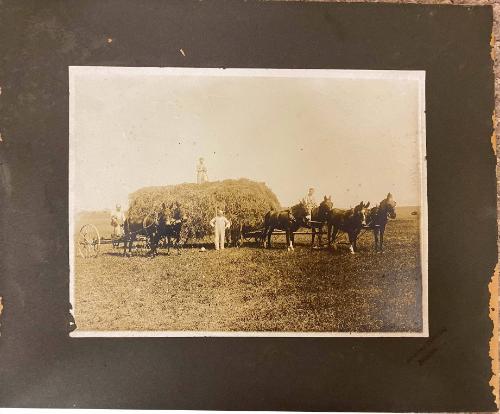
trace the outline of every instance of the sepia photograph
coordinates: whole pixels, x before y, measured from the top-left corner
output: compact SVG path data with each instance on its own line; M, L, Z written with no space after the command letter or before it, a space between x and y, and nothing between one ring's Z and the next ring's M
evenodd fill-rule
M69 71L69 227L70 301L74 320L72 337L127 336L424 336L428 336L427 281L428 236L425 131L425 71L387 70L167 68L70 66Z
M499 219L500 101L500 8L448 0L389 0L396 5L379 2L218 0L45 2L1 0L3 69L0 79L0 250L0 408L30 407L76 409L344 412L494 412L498 410Z

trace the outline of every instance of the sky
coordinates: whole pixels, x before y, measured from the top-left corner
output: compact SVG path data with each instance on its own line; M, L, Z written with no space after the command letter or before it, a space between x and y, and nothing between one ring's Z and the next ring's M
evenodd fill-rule
M379 202L390 191L399 205L420 205L425 188L422 184L423 139L425 143L423 84L417 72L320 70L252 71L211 70L207 74L200 70L72 67L70 71L70 189L76 211L112 209L117 202L126 207L129 194L142 187L168 185L196 181L196 165L199 157L204 157L210 181L243 177L265 183L274 191L283 206L295 204L314 186L318 202L329 194L337 207L349 207L362 201Z

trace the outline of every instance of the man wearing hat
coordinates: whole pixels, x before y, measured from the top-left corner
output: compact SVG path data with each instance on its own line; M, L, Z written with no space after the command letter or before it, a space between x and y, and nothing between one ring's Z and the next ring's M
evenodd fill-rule
M215 232L215 249L217 250L221 249L222 250L224 249L225 239L225 230L230 227L230 221L223 215L223 211L219 209L217 212L217 216L210 221L210 225L214 228Z

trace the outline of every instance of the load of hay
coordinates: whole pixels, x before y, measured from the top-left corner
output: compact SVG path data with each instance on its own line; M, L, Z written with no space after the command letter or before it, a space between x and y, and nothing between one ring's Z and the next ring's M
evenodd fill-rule
M222 209L225 215L231 222L233 226L243 225L258 228L262 226L264 216L271 208L279 209L280 205L276 196L264 183L252 181L247 179L229 180L199 184L189 183L159 187L149 187L138 190L130 195L130 205L128 216L132 219L140 220L150 213L160 211L163 202L168 207L177 201L180 205L183 215L187 216L187 220L184 226L188 237L201 238L213 233L209 223L215 215L217 209Z

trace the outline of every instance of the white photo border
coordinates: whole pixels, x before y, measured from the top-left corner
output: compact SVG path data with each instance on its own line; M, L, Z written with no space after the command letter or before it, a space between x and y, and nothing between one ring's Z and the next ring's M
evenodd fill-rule
M240 77L279 77L304 78L370 79L413 80L419 82L418 138L420 142L420 166L421 190L420 240L422 281L422 332L280 332L258 331L145 331L138 330L130 331L85 331L77 329L69 334L71 338L105 337L429 337L428 288L428 221L426 144L425 71L419 70L360 70L338 69L290 69L236 68L195 68L173 67L119 67L97 66L68 66L69 86L69 170L68 197L69 231L68 235L69 247L69 294L73 315L75 311L75 257L74 234L75 227L74 216L74 186L76 156L75 149L74 113L75 107L75 76L80 74L101 76L104 74L112 76L149 76Z

